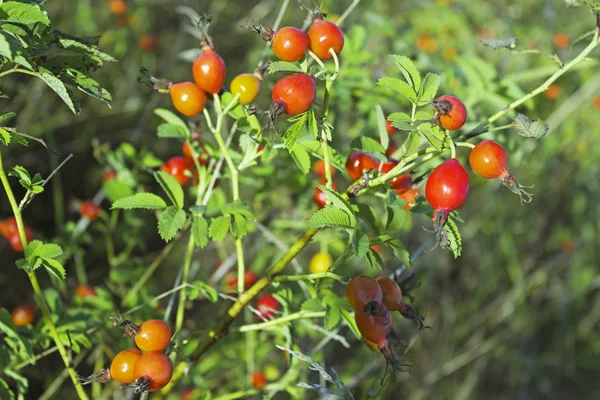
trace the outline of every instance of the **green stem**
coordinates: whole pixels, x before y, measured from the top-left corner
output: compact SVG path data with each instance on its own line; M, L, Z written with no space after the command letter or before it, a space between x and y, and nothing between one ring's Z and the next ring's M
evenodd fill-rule
M21 73L30 75L34 76L38 76L35 72L27 70L22 69L18 69L16 66L15 68L8 70L4 72L0 73L0 78L6 75L17 72L17 73Z
M249 390L240 391L221 396L217 397L216 397L212 400L233 400L245 398L248 398L253 395L260 393L260 391L256 389L247 389Z
M446 134L449 144L451 151L451 158L456 158L456 147L454 142L450 134L450 130L446 130Z
M302 275L284 275L275 277L274 281L280 282L295 281L302 281L306 280L308 281L318 279L323 279L328 278L336 280L340 282L345 283L347 279L341 276L331 272L325 272L321 273L317 273ZM321 251L323 252L327 252L326 243Z
M88 398L82 386L77 384L77 377L74 369L71 364L67 351L60 339L57 329L53 322L51 313L44 298L36 276L34 271L28 271L27 273L34 291L35 296L51 335L58 349L65 366L66 367L80 399L87 400ZM3 166L2 155L0 151L0 180L4 188L16 220L19 234L25 251L28 245L21 213Z
M458 142L454 144L458 147L467 147L472 149L475 148L475 145L471 143L465 142Z
M308 53L311 58L319 65L322 70L327 70L327 68L320 58L313 53L312 51L308 50Z
M274 326L288 322L301 319L316 318L320 318L325 316L325 311L312 312L302 311L298 311L300 312L292 313L280 318L270 320L265 322L245 325L240 327L238 330L241 332L246 332L265 329Z

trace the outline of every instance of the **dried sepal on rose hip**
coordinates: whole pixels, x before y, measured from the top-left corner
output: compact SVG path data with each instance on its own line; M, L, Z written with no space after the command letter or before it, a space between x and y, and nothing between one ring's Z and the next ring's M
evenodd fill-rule
M444 129L449 130L456 130L462 127L466 121L467 117L467 111L465 106L460 99L451 95L444 95L431 102L434 109L434 117L431 122L433 126L438 125Z
M395 280L385 276L380 276L375 279L381 288L383 294L383 298L382 302L389 311L398 311L405 318L417 322L421 330L425 328L423 317L418 315L411 306L403 301L403 294L401 288Z
M426 199L434 210L432 218L437 244L446 249L450 244L444 227L446 223L450 212L455 210L461 207L467 198L469 190L469 178L467 172L457 159L453 158L446 161L435 168L429 177L426 183L425 194Z
M383 294L380 286L375 279L362 275L352 278L347 285L345 291L345 296L352 307L355 311L369 315L384 316L385 314L382 309L383 305Z
M148 320L139 325L137 325L128 320L124 320L119 314L117 317L109 317L115 327L123 327L123 337L134 337L135 342L139 349L146 352L155 351L162 351L167 348L171 341L171 328L167 323L161 320Z
M522 203L531 203L533 195L524 190L524 188L530 188L534 186L524 186L519 184L514 174L507 169L507 155L505 149L498 143L492 140L483 140L472 149L469 158L469 162L474 171L483 178L488 179L492 179L499 178L502 183L514 193L518 194Z
M133 374L135 381L130 385L134 390L134 392L138 394L146 391L151 392L157 391L165 387L171 380L173 373L173 364L170 358L160 351L149 351L141 356L135 365Z

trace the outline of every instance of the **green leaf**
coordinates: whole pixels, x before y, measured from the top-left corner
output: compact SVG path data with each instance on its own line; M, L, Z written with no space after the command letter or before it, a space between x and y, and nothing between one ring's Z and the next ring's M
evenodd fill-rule
M5 121L9 120L17 115L16 113L12 112L8 112L0 115L0 123L5 122Z
M179 209L175 206L169 206L162 212L159 218L158 223L158 231L160 236L168 243L175 235L184 225L186 221L186 214L184 210Z
M77 101L72 99L69 92L65 86L64 83L48 70L40 66L37 76L45 82L50 88L56 92L59 96L71 110L74 114L79 114L80 110L80 107Z
M462 239L458 227L455 222L452 218L448 218L447 223L445 224L443 229L448 233L448 239L450 243L450 249L453 253L456 260L461 254L462 252Z
M283 61L276 61L270 63L267 72L271 74L278 72L288 72L301 73L306 72L301 69L299 65L295 63Z
M305 131L307 126L308 118L308 112L306 112L287 120L294 123L288 127L288 128L283 135L282 140L285 148L291 152L295 145L298 140Z
M307 114L307 124L309 132L310 132L313 139L318 140L319 138L319 132L318 125L316 117L316 112L315 114L314 110L309 110ZM331 138L327 138L327 140L331 140Z
M31 245L29 245L25 254L30 264L33 264L33 260L36 258L51 258L51 259L59 257L63 254L63 250L59 245L51 243L38 245L36 244L33 250L30 250ZM32 241L32 242L37 242L42 243L39 241Z
M154 177L168 196L171 201L178 209L182 209L184 205L184 193L182 188L178 181L171 175L163 171L154 172Z
M44 258L43 261L43 265L49 273L59 279L64 281L66 277L66 273L64 268L61 263L57 260L49 258Z
M295 146L291 152L291 156L302 173L306 175L310 172L311 168L311 163L309 154L303 146Z
M396 258L402 262L405 266L409 267L412 265L412 261L410 255L410 254L404 247L395 245L393 241L392 243L390 243L393 251Z
M24 167L17 165L7 174L10 176L14 176L18 178L20 180L21 184L27 188L27 186L31 186L32 182L32 180L30 174Z
M5 144L3 145L7 146L10 144L12 137L12 136L9 132L2 128L0 128L0 140Z
M389 120L392 122L392 126L404 131L413 131L414 129L411 116L407 114L399 112L395 112L387 116Z
M439 126L432 127L430 122L419 125L417 129L420 134L438 151L442 151L446 146L447 140L447 136L445 132L441 130Z
M151 193L137 193L135 195L119 199L112 204L112 209L164 209L167 205L163 199Z
M335 207L341 210L346 212L351 218L352 226L356 226L356 217L352 208L352 207L348 201L344 199L341 195L333 190L329 189L323 185L317 186L326 194L327 202L332 204Z
M416 132L410 132L407 138L403 144L401 150L402 148L402 158L408 157L416 153L420 146L420 135Z
M179 125L163 123L164 124L159 125L157 129L157 136L161 138L180 138L184 140L188 138L188 131Z
M399 67L407 82L413 87L415 92L420 90L421 85L421 78L419 73L413 62L409 58L405 56L394 55L390 55L395 64Z
M320 299L316 298L311 298L313 299L306 300L303 304L302 302L301 309L302 311L313 312L321 311L325 308L324 307Z
M378 80L378 85L389 88L395 91L406 98L413 103L416 103L416 93L414 89L410 85L403 81L397 78L385 77Z
M366 256L369 263L371 267L376 269L377 270L382 270L383 268L383 261L377 251L374 250L370 248L369 249Z
M341 311L340 307L336 306L328 306L324 321L324 327L328 330L332 330L340 323L341 319Z
M373 208L365 204L357 204L358 210L357 215L364 221L368 224L370 228L374 233L378 235L381 233L381 229L379 227L379 219L375 212L374 212Z
M103 189L108 200L113 203L122 198L129 197L134 195L134 191L129 185L122 181L112 179L114 180L104 181L103 184Z
M418 92L418 100L417 105L420 106L426 105L435 98L438 89L441 83L441 77L435 74L427 73L424 80L423 79L423 84Z
M354 229L353 218L346 212L331 206L327 206L313 214L307 223L309 227L327 227L350 228Z
M2 32L0 32L0 56L1 56L5 57L8 61L12 61L13 57L13 54L10 43Z
M223 216L212 219L209 230L209 234L212 239L216 241L219 241L224 239L229 229L229 217L225 216Z
M518 114L515 120L512 124L512 127L516 130L518 134L524 137L532 137L537 139L541 138L547 134L549 127L545 121L539 120L533 121L523 114Z
M410 212L400 207L387 207L387 211L386 232L397 232L401 230L406 224L410 219Z
M369 137L365 136L359 136L352 140L351 145L352 149L361 151L369 153L374 153L385 154L385 148L379 143L373 139Z
M385 149L387 149L389 144L389 136L387 132L386 121L383 111L380 105L376 105L376 113L378 125L378 129L380 140L381 146Z
M8 22L26 25L43 24L41 25L50 26L50 21L45 11L44 11L37 5L11 1L0 4L0 19L4 20L4 22Z
M186 131L186 137L190 137L190 132L188 127L186 123L178 116L168 109L158 108L154 110L155 114L161 118L168 124L179 126Z
M191 288L185 290L195 290L200 294L191 293L189 296L190 299L193 300L199 297L199 294L204 295L210 302L215 303L218 301L219 297L218 291L214 288L203 281L199 280L198 281L194 281L190 283Z
M352 315L350 311L345 309L341 310L342 317L346 323L347 325L354 334L357 339L360 339L362 336Z
M253 223L248 221L246 217L240 214L232 214L230 220L231 224L231 228L230 230L233 236L237 239L241 238L245 236L249 230L253 229L254 225Z
M350 231L350 239L354 253L359 259L364 258L369 250L370 246L370 242L367 235L359 231Z
M105 89L101 88L98 82L77 70L73 68L67 68L66 71L67 75L75 86L81 91L90 96L106 103L110 108L110 103L112 100L110 93Z
M209 234L208 223L206 219L202 217L197 216L193 216L192 221L192 226L191 230L196 246L203 248L208 244L209 240Z

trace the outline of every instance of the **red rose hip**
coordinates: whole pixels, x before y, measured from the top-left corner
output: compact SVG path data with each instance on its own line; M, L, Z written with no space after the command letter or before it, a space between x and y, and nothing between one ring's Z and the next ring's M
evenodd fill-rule
M304 112L308 110L314 102L316 95L316 83L314 77L304 74L297 74L285 77L279 80L275 85L272 92L272 97L273 103L270 110L270 116L271 120L284 113L288 115L296 115Z
M449 95L444 95L432 102L435 111L434 124L440 125L443 129L452 130L456 130L462 127L466 121L467 117L467 111L465 105L457 97Z

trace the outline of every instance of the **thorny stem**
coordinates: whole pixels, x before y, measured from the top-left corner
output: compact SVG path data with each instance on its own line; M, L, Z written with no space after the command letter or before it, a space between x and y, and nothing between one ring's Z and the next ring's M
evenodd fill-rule
M302 275L284 275L275 277L274 281L280 282L291 281L299 281L306 280L308 281L318 279L323 279L328 278L336 280L343 283L346 283L346 279L341 276L331 272L325 272L321 273L317 273Z
M59 336L56 326L52 320L52 316L47 304L43 296L42 291L34 271L28 271L27 273L33 289L36 299L41 310L51 336L57 347L64 364L67 369L78 395L81 400L87 400L88 397L83 388L77 384L77 378L68 353ZM3 166L2 155L0 151L0 180L3 186L15 217L19 233L24 250L26 250L28 245L25 229L21 213Z

